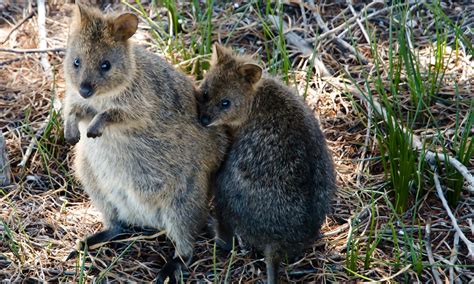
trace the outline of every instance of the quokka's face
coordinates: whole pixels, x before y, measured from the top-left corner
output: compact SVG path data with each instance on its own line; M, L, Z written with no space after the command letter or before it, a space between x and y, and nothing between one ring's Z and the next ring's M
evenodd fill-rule
M249 84L240 80L231 74L227 73L226 76L220 76L211 70L207 75L197 93L197 98L199 105L199 117L200 123L204 126L218 126L222 125L229 126L238 126L251 106L252 90Z
M207 126L218 126L222 125L234 127L240 126L245 119L251 107L255 91L255 84L261 79L262 69L258 65L251 63L247 63L239 57L232 54L231 50L215 44L214 48L211 68L206 75L196 95L198 101L199 111L199 119L202 125Z
M104 48L104 46L94 48L92 44L91 46L92 50L86 51L83 49L75 47L68 51L69 55L66 57L65 68L72 84L83 98L88 98L95 95L100 95L112 91L129 80L130 75L126 67L132 65L125 46L117 46ZM93 52L94 49L97 51Z
M116 17L102 15L97 11L78 6L70 30L67 52L64 63L66 77L71 87L77 90L78 94L86 99L95 96L111 93L127 84L130 80L132 67L134 63L127 40L130 37L135 33L139 21L135 15L128 13L120 15Z

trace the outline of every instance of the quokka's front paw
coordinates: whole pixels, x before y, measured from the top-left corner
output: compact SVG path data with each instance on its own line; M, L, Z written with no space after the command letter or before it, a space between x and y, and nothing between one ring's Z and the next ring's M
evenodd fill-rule
M79 129L76 128L78 127L67 126L66 124L64 131L64 135L65 141L69 144L74 145L78 143L80 139L80 134Z
M87 132L86 134L88 138L96 138L102 136L102 130L95 126L96 125L92 125L88 127Z

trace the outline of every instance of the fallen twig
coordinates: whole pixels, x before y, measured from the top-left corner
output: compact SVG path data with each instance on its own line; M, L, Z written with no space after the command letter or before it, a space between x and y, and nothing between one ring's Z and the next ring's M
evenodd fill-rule
M51 118L51 113L50 113L37 131L36 131L35 135L31 140L23 156L21 161L18 165L18 167L25 167L27 162L33 151L33 149L36 144L38 140L41 136L46 128Z
M372 108L369 104L368 109L367 130L366 135L364 140L364 144L361 156L361 161L358 165L356 172L357 172L356 181L357 186L360 186L361 182L362 173L364 169L365 159L365 155L366 155L369 144L371 132L372 122Z
M442 279L441 281L440 275L435 266L434 259L431 246L431 235L430 237L431 231L431 220L429 220L426 224L425 228L426 236L425 248L426 248L428 258L435 281L438 284L442 284Z
M339 26L325 32L324 32L317 37L318 40L323 40L340 31L346 29L346 31L351 29L357 25L357 23L352 23L354 22L360 17L358 16L365 14L368 9L377 4L381 4L384 5L384 1L374 1L364 7L357 16L353 16L353 17L345 21L344 22L344 23ZM379 15L388 11L391 7L387 7L373 13L369 15L367 15L366 19L369 19ZM348 27L349 24L353 24L352 25ZM314 8L314 3L313 6Z
M474 243L469 240L464 234L460 228L457 222L456 218L452 212L445 197L444 196L435 165L430 163L431 168L432 166L433 172L433 178L435 183L435 187L437 191L437 193L442 202L442 204L448 215L454 228L461 239L466 245L468 249L468 256L472 259L474 259Z
M379 280L380 281L376 281L380 283L386 282L390 280L395 278L401 274L405 273L408 270L412 267L412 264L409 264L402 269L396 273L394 274Z
M368 215L369 211L368 207L364 207L360 212L359 215L357 215L349 219L346 223L331 231L325 233L320 237L327 237L340 234L342 232L349 228L351 224L353 219L356 218L359 220L363 219Z
M3 135L4 134L0 132L0 186L4 186L9 185L11 180L10 181L11 174L8 157L7 153L5 140Z
M47 50L46 37L45 23L46 19L45 10L45 0L38 0L38 22L39 44L40 50L44 51ZM32 153L36 143L39 138L49 123L53 113L52 109L45 120L41 125L37 132L30 142L21 161L18 166L21 167L25 167L28 160ZM41 53L41 64L43 69L46 74L48 79L53 79L54 76L53 71L49 62L47 54ZM61 104L59 99L55 96L53 107L54 111L58 112L61 108Z
M19 61L23 59L22 57L18 57L16 58L12 58L14 59L7 60L0 62L0 66L8 65L14 62L15 62Z
M46 19L45 0L37 0L38 10L38 31L39 43L38 45L40 49L45 49L47 48L47 44L46 39L47 34L45 26ZM52 78L51 66L48 59L48 55L44 53L41 53L40 57L40 61L44 71L46 72L49 78Z
M348 32L358 25L357 20L359 16L365 14L368 9L368 7L372 5L373 4L384 4L384 2L380 1L374 1L366 6L364 9L362 9L358 16L350 19L340 26L330 31L335 31L333 33L344 29L344 31L340 33L337 37L341 38L342 37ZM402 3L400 4L390 5L365 16L364 17L365 20L368 20L387 12L399 7L408 5L406 4L408 3ZM331 35L331 33L327 34L325 33L320 35L323 38L327 37ZM412 2L407 4L409 5L416 4L420 4L415 1ZM351 26L347 26L350 22Z
M331 39L336 41L340 46L349 51L353 54L358 58L360 59L363 64L367 64L368 60L359 52L351 45L342 39L338 37L337 37L333 34L328 34ZM314 1L312 0L308 2L311 8L313 15L317 22L319 27L324 31L322 32L327 32L330 30L329 29L314 5Z
M348 6L350 9L353 15L357 17L356 20L356 22L361 30L367 42L368 43L370 44L371 43L370 38L367 32L364 27L359 18L359 16L356 12L354 8L350 3Z
M65 52L65 48L46 48L40 49L42 48L34 49L22 49L4 48L0 48L0 52L5 52L21 54L34 53L38 53L57 52Z
M452 248L450 260L449 275L449 283L455 283L454 269L454 265L457 260L458 249L459 239L459 235L457 231L454 236L453 248Z
M437 158L441 161L450 163L464 178L468 183L467 189L472 192L474 192L474 178L470 173L466 166L463 165L463 164L453 157L448 156L441 153L437 153L429 151L428 150L425 154L425 159L430 162L434 162ZM417 149L422 150L421 143L418 138L418 141L416 141L417 145ZM414 138L414 144L415 142L415 136Z
M24 23L34 15L34 14L33 10L32 12L14 26L10 31L5 38L0 44L3 44L7 42L12 33L16 30Z

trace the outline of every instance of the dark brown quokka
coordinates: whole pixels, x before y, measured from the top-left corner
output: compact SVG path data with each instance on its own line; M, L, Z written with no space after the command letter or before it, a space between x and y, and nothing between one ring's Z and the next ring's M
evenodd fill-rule
M225 152L224 138L215 130L199 125L193 84L188 78L159 57L131 43L128 39L137 31L138 17L131 13L103 15L99 10L77 6L71 23L64 66L67 89L65 99L65 139L75 145L75 173L96 206L103 215L105 230L88 237L81 243L89 246L109 240L126 231L132 226L163 228L176 247L175 257L169 260L158 276L159 283L169 276L171 281L181 266L180 260L189 261L192 256L195 237L206 222L208 213L208 192L211 174L218 168Z
M262 75L262 69L248 57L234 55L230 50L215 44L210 70L206 75L198 93L201 123L208 127L224 125L228 127L232 135L233 143L217 176L215 196L217 227L217 237L228 248L231 244L233 235L238 235L246 243L264 253L269 283L278 283L278 268L282 257L286 255L296 255L302 252L303 248L315 240L330 208L330 202L335 190L335 176L332 159L326 145L326 141L317 121L310 111L292 91L277 80Z

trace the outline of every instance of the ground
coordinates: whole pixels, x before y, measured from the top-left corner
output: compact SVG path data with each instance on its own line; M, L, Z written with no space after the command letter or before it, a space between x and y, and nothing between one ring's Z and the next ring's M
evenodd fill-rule
M339 188L333 204L333 209L322 229L323 236L300 257L282 266L280 280L297 283L316 282L382 281L393 282L467 282L474 278L474 263L460 232L471 242L474 238L472 186L453 168L441 161L427 162L424 153L428 150L461 160L471 178L474 166L472 135L474 131L473 99L474 67L472 56L474 6L466 1L457 1L384 4L380 1L353 1L352 6L343 1L285 1L280 6L268 1L208 1L175 4L171 1L162 1L163 6L112 4L102 1L106 10L130 10L141 14L139 32L133 37L134 41L161 55L198 82L207 69L211 44L217 41L257 57L266 70L295 87L320 121L335 161ZM74 5L57 0L46 5L45 39L47 48L61 48L53 52L17 53L25 49L37 49L40 40L37 8L8 3L0 4L0 127L4 136L12 174L12 184L0 187L0 281L15 282L30 280L67 282L120 281L152 281L173 250L172 245L162 236L146 239L140 236L105 245L74 260L64 260L78 240L102 228L100 215L73 176L71 147L64 142L60 105L65 87L62 66L69 16ZM260 256L240 247L228 254L214 247L213 241L204 232L197 242L193 261L184 276L188 282L259 282L265 278L265 266ZM424 149L412 150L412 133L421 140ZM53 69L44 71L41 56L47 59ZM388 114L381 116L373 100L378 101ZM446 208L453 212L459 231L455 228ZM442 206L441 197L447 196L450 207ZM434 182L439 175L441 196Z

